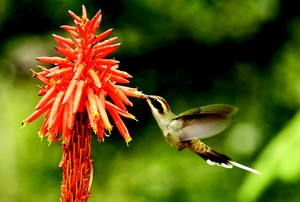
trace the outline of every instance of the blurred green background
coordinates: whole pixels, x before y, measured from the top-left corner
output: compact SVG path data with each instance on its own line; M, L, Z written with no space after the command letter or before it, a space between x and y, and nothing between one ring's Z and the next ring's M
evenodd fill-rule
M133 139L128 148L117 130L99 146L94 136L93 153L95 175L90 201L119 202L135 201L139 202L158 201L209 201L238 201L242 202L259 201L299 201L300 195L300 110L300 12L295 2L279 0L249 0L245 1L231 0L143 0L76 1L66 0L0 0L0 104L1 108L0 119L0 202L21 201L59 201L61 172L58 166L61 156L61 148L59 144L48 145L47 141L40 141L36 134L43 120L41 119L20 130L21 121L31 113L39 99L38 94L37 79L32 78L30 68L35 69L39 63L34 58L38 56L52 56L57 54L53 48L56 44L51 34L69 36L58 27L64 24L74 25L66 10L71 10L81 16L81 5L85 4L90 18L101 8L104 17L99 31L114 28L113 36L118 36L121 47L111 56L121 61L120 69L124 70L133 75L130 86L137 87L145 93L161 95L167 99L175 114L191 108L214 103L227 103L237 106L239 110L228 130L219 135L203 141L218 151L224 153L239 162L259 170L262 174L256 175L234 168L230 170L208 165L202 159L187 151L178 152L167 145L146 104L141 100L133 99L134 106L128 110L137 116L139 122L125 120Z

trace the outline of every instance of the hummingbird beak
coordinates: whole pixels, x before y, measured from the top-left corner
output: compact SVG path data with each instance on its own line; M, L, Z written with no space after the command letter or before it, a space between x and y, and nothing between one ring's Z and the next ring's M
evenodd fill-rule
M148 95L144 94L143 94L139 97L142 99L148 99L150 97Z

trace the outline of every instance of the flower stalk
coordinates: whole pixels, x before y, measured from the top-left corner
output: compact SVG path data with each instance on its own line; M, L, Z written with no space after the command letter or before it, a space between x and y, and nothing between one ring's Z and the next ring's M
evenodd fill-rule
M73 144L62 144L63 156L59 166L63 171L63 179L61 187L61 201L87 201L91 194L91 190L93 175L93 170L91 156L91 146L92 140L91 135L85 135L87 134L91 134L91 128L86 126L84 123L88 121L83 113L78 113L76 119L74 129L70 141Z
M127 144L132 139L121 117L129 118L135 120L135 116L128 112L126 106L133 106L128 97L139 97L143 94L135 88L128 87L123 85L128 84L131 75L126 72L119 70L119 60L105 58L118 48L120 44L113 44L117 38L104 39L112 32L112 28L97 35L96 31L100 25L102 17L100 10L91 20L88 19L86 8L82 5L82 18L71 11L69 11L70 16L74 19L75 26L64 25L60 27L65 30L70 34L71 38L62 37L54 34L53 36L58 45L55 49L64 57L55 56L51 57L44 56L35 58L40 62L52 64L51 68L40 66L41 71L37 72L33 71L33 76L41 81L43 84L40 88L38 95L42 97L36 106L34 112L22 122L22 127L29 123L44 115L44 121L38 134L42 138L47 137L49 144L53 142L61 142L63 155L59 166L63 171L63 179L61 187L61 201L87 201L90 195L93 172L91 156L91 133L95 133L100 144L104 139L110 133L115 125Z

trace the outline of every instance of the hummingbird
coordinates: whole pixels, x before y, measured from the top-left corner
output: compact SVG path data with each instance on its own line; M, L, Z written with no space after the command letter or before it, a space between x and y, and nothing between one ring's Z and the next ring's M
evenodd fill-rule
M231 160L229 157L214 150L202 142L199 138L207 138L216 135L224 130L229 126L232 116L238 112L238 108L227 104L214 104L191 109L177 115L172 112L169 105L165 99L159 96L142 94L141 98L146 100L158 125L162 131L167 143L180 151L184 149L192 151L204 159L210 165L218 165L225 168L231 168L234 166L259 175L260 172L256 170Z

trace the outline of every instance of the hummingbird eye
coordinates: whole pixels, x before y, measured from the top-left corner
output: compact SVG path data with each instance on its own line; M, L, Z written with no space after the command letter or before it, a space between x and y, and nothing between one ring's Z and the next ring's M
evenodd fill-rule
M151 102L155 109L156 108L160 114L163 114L164 110L164 106L163 108L162 103L159 99L151 97L150 98Z

